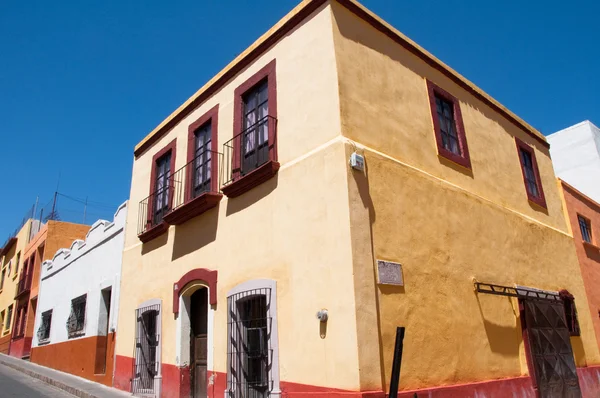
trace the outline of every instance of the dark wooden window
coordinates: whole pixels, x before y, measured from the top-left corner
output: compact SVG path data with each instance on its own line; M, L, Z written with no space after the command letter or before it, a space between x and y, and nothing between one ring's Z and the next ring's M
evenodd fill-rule
M583 241L584 241L588 243L592 243L592 237L591 224L590 220L589 220L584 217L580 215L578 215L578 220L581 233Z
M16 259L15 269L15 273L16 275L19 271L20 261L21 256L21 252L19 251L17 254Z
M6 330L11 329L12 318L13 310L13 305L10 305L8 308L7 312L6 323Z
M192 199L203 193L211 190L212 174L212 125L210 120L195 131L195 139L194 146L195 150L194 154L193 177L193 186Z
M153 224L157 224L162 221L163 216L169 210L169 180L171 172L171 152L168 152L156 161L156 174L154 184L155 199L153 209Z
M42 313L41 318L41 323L38 329L37 333L37 337L39 342L45 342L49 339L50 335L50 331L52 318L52 310L49 310Z
M72 300L71 305L71 312L67 321L67 326L69 338L79 336L85 333L84 329L85 325L85 318L87 295L85 294Z
M246 174L252 171L269 160L269 147L268 143L269 137L268 108L269 104L268 91L268 80L265 79L243 95L243 111L242 158L242 166L241 171L242 175Z
M427 80L428 91L436 141L439 155L466 168L471 168L471 163L459 101L449 93Z
M0 290L2 290L6 274L6 269L3 269L1 273L0 280Z
M453 104L437 94L435 95L436 109L440 125L440 131L442 138L442 144L445 149L459 156L461 155L461 152L458 135L456 129L456 122L453 108L454 108Z
M546 203L538 167L535 155L534 149L520 139L515 138L517 149L522 171L523 178L528 199L532 202L542 207L546 208Z

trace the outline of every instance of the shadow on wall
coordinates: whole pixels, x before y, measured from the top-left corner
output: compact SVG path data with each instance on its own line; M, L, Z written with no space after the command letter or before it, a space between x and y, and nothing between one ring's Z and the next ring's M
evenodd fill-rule
M570 339L572 347L575 362L577 367L583 367L587 366L587 360L585 351L582 340L580 336L571 336Z
M373 239L373 226L376 220L376 213L369 189L369 162L365 156L364 173L350 168L348 172L351 173L356 185L356 188L359 194L363 208L368 211L369 231L368 233L370 241L372 276L375 288L373 292L376 306L378 338L380 368L381 370L381 385L386 387L385 373L385 364L383 352L383 337L381 327L381 313L379 299L376 268L375 247ZM347 145L346 148L346 159L348 159L354 149Z
M589 246L586 244L584 244L585 251L588 258L599 263L600 263L600 250L597 248Z
M142 255L148 254L149 253L165 245L166 245L168 238L168 229L166 232L148 242L142 244Z
M461 166L451 161L440 155L438 155L438 156L440 163L448 167L469 177L474 178L474 175L472 170Z
M175 227L175 231L172 256L172 261L195 251L214 241L216 238L218 223L218 216L220 204L198 216L191 219L182 224Z
M506 309L511 311L514 315L514 325L503 325L495 323L486 318L485 314L493 318L498 312L497 308L489 311L485 311L485 306L480 299L480 295L474 292L480 313L484 326L487 338L492 352L497 353L501 355L513 357L519 357L519 350L522 340L521 325L519 316L517 316L518 312L513 306L512 300L509 297L495 296L486 297L483 301L492 300L504 300L506 303Z
M226 213L227 216L231 215L243 210L262 199L268 195L278 187L278 172L275 176L237 197L228 199Z

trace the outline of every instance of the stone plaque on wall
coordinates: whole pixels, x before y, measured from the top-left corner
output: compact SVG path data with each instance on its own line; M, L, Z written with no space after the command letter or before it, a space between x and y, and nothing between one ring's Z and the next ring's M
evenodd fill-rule
M403 280L402 269L401 264L397 263L380 260L377 260L378 272L378 278L379 284L394 285L400 286L404 286Z

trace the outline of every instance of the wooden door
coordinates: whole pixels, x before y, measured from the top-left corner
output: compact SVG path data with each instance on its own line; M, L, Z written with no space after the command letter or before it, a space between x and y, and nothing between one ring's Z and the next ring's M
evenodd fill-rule
M562 300L551 301L547 300L522 300L525 318L524 331L526 343L528 365L534 386L538 391L539 398L580 398L581 394L570 338L570 334L567 325L564 312L564 306Z
M207 332L207 320L208 302L207 289L201 288L192 294L191 298L190 329L190 390L192 398L207 398L207 364L208 366L207 357Z

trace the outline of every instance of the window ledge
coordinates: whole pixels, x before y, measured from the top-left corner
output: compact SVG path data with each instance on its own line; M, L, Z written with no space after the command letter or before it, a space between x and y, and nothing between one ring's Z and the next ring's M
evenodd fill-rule
M44 346L50 344L50 340L45 340L41 341L38 341L38 346Z
M148 229L144 232L138 235L138 237L144 244L156 238L164 233L168 230L169 226L164 220L162 222Z
M230 198L233 198L239 196L266 181L275 176L280 167L279 163L273 160L270 160L251 172L238 178L226 186L222 187L222 192Z
M544 198L540 198L532 197L532 196L528 194L528 199L529 203L533 205L538 208L543 209L541 210L547 211L547 206L546 202Z
M456 164L468 170L472 170L471 161L470 163L470 158L465 157L456 154L440 146L438 149L438 156L439 156Z
M582 241L584 247L599 251L600 251L600 247L597 246L592 243L586 241Z
M199 215L216 206L221 200L223 195L215 192L204 192L204 193L173 210L164 216L163 218L165 222L171 225L180 225L194 217L199 216Z

